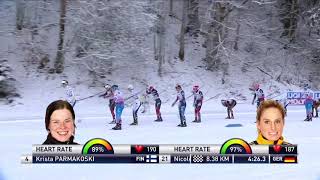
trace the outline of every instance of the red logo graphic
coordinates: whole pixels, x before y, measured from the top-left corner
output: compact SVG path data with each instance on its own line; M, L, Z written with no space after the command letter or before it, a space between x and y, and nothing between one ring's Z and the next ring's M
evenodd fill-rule
M279 153L281 150L281 146L279 145L274 145L273 148L276 153Z
M141 153L143 151L144 147L145 146L139 145L135 145L135 149L137 153Z

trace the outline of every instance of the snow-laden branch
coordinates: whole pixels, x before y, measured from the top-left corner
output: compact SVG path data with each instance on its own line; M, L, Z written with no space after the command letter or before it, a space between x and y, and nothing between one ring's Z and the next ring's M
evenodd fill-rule
M252 0L252 2L258 4L259 6L264 5L276 4L278 2L274 1L270 1L262 0L257 1L259 0Z

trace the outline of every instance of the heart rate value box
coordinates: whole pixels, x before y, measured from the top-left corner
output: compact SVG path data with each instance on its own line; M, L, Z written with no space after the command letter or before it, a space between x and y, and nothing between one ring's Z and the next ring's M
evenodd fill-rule
M159 154L159 145L131 145L131 154Z
M296 156L298 150L297 149L297 145L270 145L269 148L269 154L295 154Z

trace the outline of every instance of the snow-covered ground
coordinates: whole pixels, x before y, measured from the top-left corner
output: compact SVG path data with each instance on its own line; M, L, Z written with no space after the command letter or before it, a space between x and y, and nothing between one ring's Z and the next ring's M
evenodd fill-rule
M219 179L226 178L245 179L249 178L256 179L320 179L320 158L318 154L320 146L320 137L318 133L320 126L319 118L311 122L304 122L305 114L303 106L290 106L285 126L284 136L287 141L298 145L298 164L231 164L227 165L221 164L159 164L153 165L131 164L42 164L25 165L20 164L20 155L32 153L32 144L39 144L45 140L46 134L44 123L44 113L45 109L41 108L38 112L26 114L22 116L4 113L1 109L0 126L0 141L2 152L0 164L0 179L12 180L17 179L108 179L197 179ZM255 113L255 106L247 104L240 104L235 107L235 120L225 120L226 113L221 105L208 101L203 108L203 122L199 124L190 123L193 119L192 108L188 106L187 115L188 128L175 127L179 122L177 108L170 108L165 105L162 111L164 122L160 123L152 122L155 118L153 111L140 115L139 126L132 127L128 125L132 120L129 107L124 114L123 131L113 131L109 129L113 126L106 123L110 120L109 112L96 104L84 103L76 107L76 119L82 121L77 123L76 136L76 142L83 144L89 139L98 137L103 138L114 144L221 144L231 138L238 137L250 142L256 138ZM232 123L242 124L242 127L225 127Z
M139 90L144 89L146 84L155 86L158 90L163 101L161 111L165 122L159 123L153 122L155 116L152 99L149 112L139 115L139 126L133 128L128 125L132 120L130 107L125 108L123 117L124 121L122 131L114 131L110 130L112 126L106 123L111 120L107 105L107 100L95 97L77 103L75 109L77 122L76 137L75 141L82 144L92 138L101 137L115 144L221 144L231 138L237 137L242 138L250 142L256 138L255 115L255 106L248 104L252 97L248 88L254 81L259 81L268 98L284 93L289 89L294 90L302 90L297 86L285 83L280 83L260 72L257 67L268 67L271 73L278 70L275 65L283 57L290 59L277 42L274 46L271 58L264 58L264 51L257 51L259 57L242 50L245 45L253 40L241 40L239 54L230 54L228 76L225 77L226 83L222 84L221 80L223 71L212 72L204 70L205 64L201 60L205 55L202 38L194 39L190 37L186 38L185 61L181 62L177 57L179 45L177 38L180 32L180 24L168 23L166 45L166 61L163 67L163 74L160 78L157 73L158 61L153 61L153 34L149 35L143 44L148 51L142 53L136 44L128 44L133 53L128 54L127 48L110 47L117 50L116 54L127 53L117 59L113 64L114 68L111 74L95 81L90 76L87 69L72 62L71 54L66 53L65 71L61 74L49 74L44 70L37 69L39 64L33 64L28 57L28 51L24 49L23 43L30 43L30 32L27 28L23 31L15 31L15 2L8 0L1 0L0 5L0 42L0 57L8 59L8 63L13 70L12 75L16 80L14 85L21 96L9 105L0 103L0 147L3 151L0 156L0 180L23 179L117 179L207 179L245 179L249 177L253 179L315 179L320 180L320 157L316 157L320 147L320 118L316 119L312 122L303 122L305 111L303 106L290 106L285 128L284 135L288 142L298 144L298 164L269 164L265 165L235 164L159 164L155 165L129 164L76 164L72 165L62 164L24 165L20 164L20 155L32 153L32 144L38 144L44 142L46 135L44 120L45 110L48 104L57 99L64 98L64 92L60 85L61 80L67 79L76 90L77 100L104 90L102 86L106 83L117 83L124 92L126 97L130 94L124 90L131 83ZM171 108L171 104L175 95L174 87L176 83L181 83L188 97L193 85L198 84L203 92L206 100L216 97L204 103L202 111L203 122L199 124L190 123L193 119L192 98L188 98L187 113L188 128L176 128L179 122L178 117L177 107ZM51 59L51 68L56 54L58 27L54 25L51 29L40 31L40 35L45 35L45 44L35 44L49 54ZM240 103L235 107L235 120L225 120L226 111L218 101L228 97L236 98ZM43 23L58 23L58 12L49 16L45 14L38 15L43 18ZM71 33L65 39L71 39L74 28L68 24L65 30ZM289 72L293 74L294 61L284 66ZM232 123L242 124L242 127L225 127ZM298 79L294 76L300 77L298 72L288 79ZM54 3L49 8L57 9L59 5ZM267 47L257 45L257 49L267 49ZM245 27L241 31L248 31ZM263 38L261 42L267 44ZM143 23L137 26L144 27Z

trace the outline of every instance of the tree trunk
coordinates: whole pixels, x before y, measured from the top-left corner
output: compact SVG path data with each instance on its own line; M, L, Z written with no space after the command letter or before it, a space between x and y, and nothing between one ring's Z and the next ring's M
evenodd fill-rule
M193 36L197 37L200 27L199 10L199 0L189 0L189 5L187 13L187 23L186 32Z
M298 13L297 8L297 0L292 0L290 12L290 21L289 32L288 36L290 40L290 41L294 41L295 39L295 31L297 27L297 14L298 16L297 11Z
M158 57L159 63L158 70L158 74L161 78L162 74L162 66L164 62L165 56L165 41L166 37L165 26L165 18L164 16L160 16L160 33L157 35L159 36L158 43L159 52Z
M25 4L24 0L16 0L16 29L18 30L22 30L24 21L25 11Z
M280 0L280 20L283 24L284 28L283 32L281 35L281 37L286 36L290 41L294 41L296 32L298 18L299 14L297 0Z
M236 36L234 46L233 48L235 48L233 49L237 51L239 48L238 47L238 43L240 35L239 31L240 33L240 24L238 20L237 23Z
M170 0L169 12L169 16L173 16L173 0Z
M162 74L162 66L165 60L165 47L166 31L165 19L168 14L166 7L167 9L168 7L164 5L166 4L165 1L159 1L161 2L156 2L158 3L156 8L158 11L158 15L157 13L158 19L156 25L156 32L154 40L155 46L155 53L156 51L155 59L159 61L158 64L158 74L161 78Z
M158 53L159 55L157 44L157 32L155 32L153 37L154 49L154 60L158 60Z
M63 47L64 41L65 27L66 9L67 4L67 0L60 0L60 11L59 34L59 40L57 53L56 57L55 66L56 73L62 73L64 69L64 56Z
M220 68L221 62L220 58L217 56L220 48L221 47L223 46L223 43L226 36L225 25L225 18L226 20L228 14L227 9L227 2L221 1L217 2L213 2L213 5L210 6L208 10L212 13L211 17L212 19L209 23L209 27L208 32L206 36L206 57L207 69L211 70L218 69Z
M182 20L180 34L180 43L179 58L181 61L185 61L184 60L185 39L184 41L185 34L185 30L186 18L186 14L188 5L186 1L188 0L183 0L182 3L183 10L182 13Z

